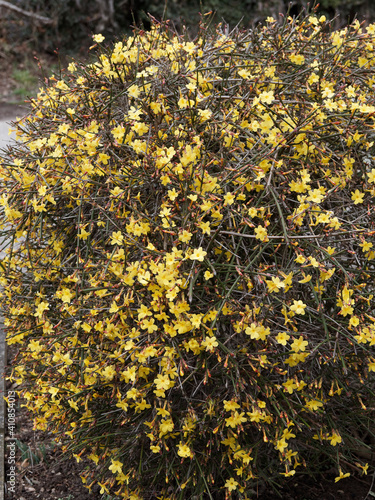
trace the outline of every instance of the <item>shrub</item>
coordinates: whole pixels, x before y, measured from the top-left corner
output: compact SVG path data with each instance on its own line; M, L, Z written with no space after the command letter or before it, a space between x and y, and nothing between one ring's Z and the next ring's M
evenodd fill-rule
M20 140L1 155L3 233L12 243L2 264L3 303L9 342L21 345L11 379L19 382L38 429L53 429L67 454L92 458L92 469L82 473L89 489L98 480L103 492L126 498L250 498L261 482L279 486L286 476L317 472L336 464L338 481L356 471L367 472L374 415L375 328L374 307L374 142L374 24L363 31L358 22L338 32L332 32L324 17L308 16L279 24L269 17L265 26L252 31L210 32L203 26L194 41L170 31L167 25L153 25L150 32L141 31L105 49L101 35L94 35L98 56L92 64L71 63L64 74L53 78L32 103L31 113L15 125Z

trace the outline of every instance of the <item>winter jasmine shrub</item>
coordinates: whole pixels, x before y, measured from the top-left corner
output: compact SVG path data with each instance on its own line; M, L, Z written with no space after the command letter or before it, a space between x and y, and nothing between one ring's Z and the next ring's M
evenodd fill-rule
M12 374L35 417L35 428L53 430L67 455L90 458L93 466L81 476L88 488L98 481L103 492L122 498L251 498L260 483L271 483L276 489L287 476L316 472L335 463L338 480L358 472L367 473L374 427L375 317L374 283L375 185L374 136L375 116L375 25L362 29L358 22L336 33L324 19L310 15L280 24L269 18L266 25L253 31L210 32L203 26L193 41L168 29L167 24L154 24L150 32L136 30L133 36L106 48L102 35L94 35L96 58L92 64L71 63L62 75L52 78L31 104L31 113L15 125L20 140L1 154L1 200L4 241L12 243L1 264L2 306L5 312L8 342L21 348Z

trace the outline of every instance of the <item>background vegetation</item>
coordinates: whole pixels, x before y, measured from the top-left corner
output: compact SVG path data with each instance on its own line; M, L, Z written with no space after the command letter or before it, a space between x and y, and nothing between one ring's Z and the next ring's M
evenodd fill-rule
M2 42L1 57L6 55L6 50L17 50L21 46L39 51L48 51L52 53L57 49L61 53L76 53L87 48L88 35L94 32L102 32L107 38L119 37L124 33L129 33L132 26L143 23L146 28L150 27L148 13L159 19L169 19L179 30L186 25L194 35L201 13L214 12L214 23L223 21L233 27L239 23L244 27L249 27L264 21L269 15L279 19L279 14L285 15L288 11L292 16L300 13L302 9L307 7L309 2L305 0L263 0L166 0L57 0L53 2L46 0L13 0L13 2L0 2L0 38ZM337 17L333 25L336 29L353 21L356 15L361 20L365 19L370 22L375 19L375 4L370 0L321 0L317 13L323 14L330 18ZM26 12L49 18L49 23L34 16L26 15L9 8L9 4L22 9Z

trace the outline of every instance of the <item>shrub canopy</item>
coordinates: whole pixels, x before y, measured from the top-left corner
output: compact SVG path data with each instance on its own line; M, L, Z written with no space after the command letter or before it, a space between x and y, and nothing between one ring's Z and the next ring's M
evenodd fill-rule
M358 22L338 32L331 32L325 18L312 15L278 24L270 17L265 26L252 31L210 32L203 26L193 42L156 23L149 32L135 31L134 35L106 49L101 35L94 35L98 55L92 64L71 63L61 76L53 77L32 103L31 113L16 124L19 141L3 152L1 163L1 214L5 237L13 242L2 264L3 303L9 342L21 344L12 378L21 384L38 429L53 429L66 452L91 458L93 467L82 474L89 489L98 479L103 491L125 498L249 498L259 482L281 483L282 478L336 464L339 480L355 471L367 471L369 450L364 434L373 433L375 352L374 283L374 223L375 169L373 153L375 24L362 31Z

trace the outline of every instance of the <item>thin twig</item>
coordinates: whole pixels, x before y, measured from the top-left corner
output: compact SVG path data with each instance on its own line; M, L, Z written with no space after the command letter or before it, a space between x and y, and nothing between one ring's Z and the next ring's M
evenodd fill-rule
M310 235L290 236L288 234L288 238L291 239L321 238L325 238L327 237L351 234L361 232L367 232L364 228L363 230L355 230L348 232L339 232L320 235L314 235L308 234ZM256 235L247 234L239 233L228 231L220 231L220 234L226 234L235 236L239 236L247 238L256 238ZM275 236L267 235L267 239L286 239L284 235L277 235Z
M375 472L372 477L372 480L370 488L364 500L367 500L370 494L372 494L372 489L374 484L375 476Z

